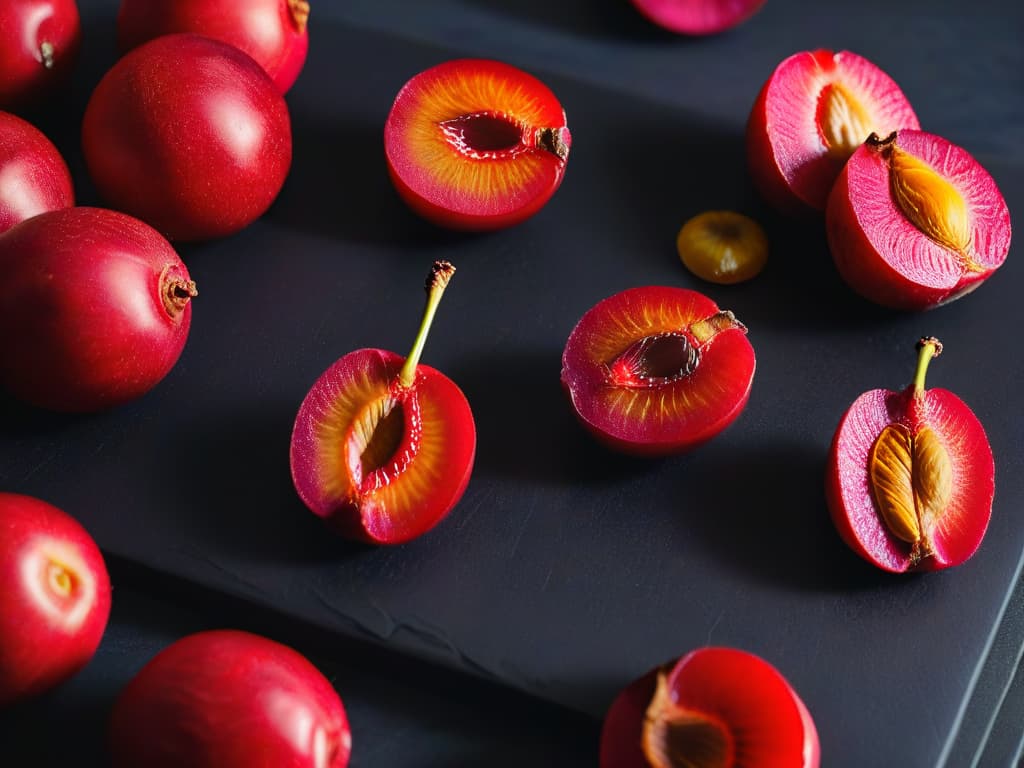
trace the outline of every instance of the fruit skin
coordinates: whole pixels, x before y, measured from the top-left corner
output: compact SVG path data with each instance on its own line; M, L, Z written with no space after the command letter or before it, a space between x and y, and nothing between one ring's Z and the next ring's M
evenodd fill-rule
M652 22L664 28L677 33L696 36L716 34L732 28L747 20L761 8L766 0L631 0L634 6Z
M232 630L211 630L187 636L160 652L127 684L114 705L110 723L109 738L114 768L249 768L263 765L278 768L346 768L351 750L351 735L343 702L329 682L305 657L288 647L258 635Z
M56 507L33 497L11 493L0 493L0 573L4 586L0 593L0 707L40 694L74 675L92 658L104 633L111 607L111 591L108 573L100 551L87 531L74 519ZM54 561L59 562L70 581L63 583L70 592L61 595L61 584L53 585L49 568Z
M309 4L296 0L122 0L117 20L118 44L123 53L161 35L191 32L222 41L241 49L259 63L272 79L282 95L289 90L300 73L307 55L309 39L306 21L309 11Z
M157 38L128 53L104 76L89 100L83 123L83 149L89 172L100 193L113 206L145 221L173 240L200 240L228 235L243 229L266 211L280 191L290 167L292 150L290 120L286 103L267 74L250 57L228 44L191 34L176 34Z
M9 113L0 112L0 234L22 221L40 213L74 205L74 194L72 180L67 165L58 151L45 135L29 123Z
M1012 236L1008 206L991 176L967 151L934 134L913 130L900 130L892 141L914 154L944 165L939 173L947 172L968 204L972 234L971 256L978 270L961 269L952 251L939 245L909 222L893 201L888 170L882 153L867 144L858 149L845 165L830 193L826 214L826 230L832 258L842 278L857 293L874 303L897 309L919 311L946 304L975 290L1005 261ZM901 265L894 247L899 247L912 263Z
M0 5L0 108L12 108L39 100L54 87L66 79L77 58L81 38L79 13L75 0L4 0Z
M5 277L5 290L0 293L0 342L5 353L0 358L0 383L22 400L56 411L90 412L120 404L145 394L169 372L182 352L189 331L194 287L186 268L170 244L148 225L121 213L97 208L75 207L45 213L21 223L0 236L0 267Z

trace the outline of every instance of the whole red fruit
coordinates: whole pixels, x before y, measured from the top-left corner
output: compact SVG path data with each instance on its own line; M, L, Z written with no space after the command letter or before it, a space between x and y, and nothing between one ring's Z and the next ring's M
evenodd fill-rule
M68 74L76 59L80 43L80 20L75 0L3 0L0 4L0 107L5 108L37 100L49 89L63 80Z
M0 112L0 234L21 221L43 212L74 205L73 184L67 165L54 145L37 129L29 123L9 113Z
M47 212L19 224L0 236L0 271L4 276L4 289L0 294L0 383L22 400L53 410L80 412L94 411L139 397L158 383L176 363L188 336L195 285L173 247L151 227L126 215L109 210L79 207Z
M113 707L110 734L114 768L252 768L257 765L284 768L345 768L351 751L351 734L342 701L330 683L306 658L290 648L255 634L230 630L200 632L180 640L158 654L128 684Z
M311 6L305 0L123 0L117 20L119 45L123 51L128 51L147 41L166 34L192 32L222 41L238 48L256 60L274 81L281 93L287 92L303 67L308 49L307 22Z
M86 530L74 519L56 507L32 497L0 492L0 577L4 585L0 592L0 706L41 693L73 675L92 658L102 638L110 612L111 596L109 577L100 551Z
M266 72L247 55L224 43L190 33L160 37L128 53L104 76L89 100L83 123L83 149L89 171L101 195L114 207L146 221L172 240L199 240L232 234L250 224L268 208L281 189L291 163L291 131L287 104Z

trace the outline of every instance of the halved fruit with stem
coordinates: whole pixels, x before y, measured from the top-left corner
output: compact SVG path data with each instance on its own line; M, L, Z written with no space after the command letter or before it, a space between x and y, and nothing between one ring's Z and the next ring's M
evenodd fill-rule
M536 78L510 65L491 60L463 59L442 63L415 76L399 91L385 126L385 153L391 177L398 192L414 211L439 225L455 229L492 230L518 223L539 211L562 183L571 141L564 111L553 93Z
M909 102L897 84L883 71L866 59L848 51L815 50L794 54L780 63L761 90L748 119L746 140L749 165L754 182L765 199L783 212L795 214L824 210L832 186L850 155L874 132L884 136L893 130L919 127L918 120Z
M624 689L611 706L605 718L600 745L600 768L738 768L746 765L761 768L817 768L820 762L820 745L812 717L797 693L774 667L754 654L732 648L704 647L683 656L676 662L651 671Z
M730 311L721 311L711 299L695 291L669 287L645 287L626 290L598 303L581 318L569 338L563 354L561 379L581 423L607 446L632 454L654 456L681 452L712 438L738 417L749 397L755 366L754 351L746 337L746 329Z
M634 6L645 16L657 25L674 32L689 35L707 35L719 33L738 25L748 19L764 4L765 0L632 0Z
M845 413L831 444L826 481L826 495L832 519L841 537L857 554L883 570L894 572L939 570L968 560L981 544L991 516L994 488L994 458L983 428L971 409L958 396L944 389L924 389L928 362L940 353L943 346L932 336L920 340L917 370L913 383L901 392L879 389L863 393Z
M307 506L346 536L373 543L396 544L413 539L436 525L459 501L468 483L475 455L476 437L474 422L468 401L455 383L436 370L419 362L436 309L455 268L447 262L435 262L427 282L428 297L421 325L411 352L406 358L383 349L360 349L343 356L324 372L306 396L298 412L291 440L291 471L296 490Z
M938 136L915 130L900 130L882 138L872 133L846 164L830 195L826 216L828 240L833 259L842 277L856 292L876 303L899 309L922 310L950 302L974 290L1004 262L1009 250L1012 229L1007 205L992 177L968 152Z

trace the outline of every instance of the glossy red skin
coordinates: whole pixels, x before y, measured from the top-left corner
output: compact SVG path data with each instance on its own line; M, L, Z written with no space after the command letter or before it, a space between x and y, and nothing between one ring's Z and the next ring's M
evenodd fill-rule
M720 310L712 300L695 291L677 288L651 286L626 290L600 302L587 312L571 333L563 353L561 381L580 423L599 441L613 450L640 457L657 457L688 451L710 440L737 419L749 400L756 363L754 352L743 330L731 329L720 333L702 350L702 361L688 380L667 386L704 386L709 377L728 382L727 388L731 394L721 408L697 414L689 412L686 417L692 421L684 428L679 427L656 434L646 434L641 424L629 431L616 427L589 404L590 392L601 386L601 376L594 362L585 358L584 340L610 318L623 314L623 303L637 296L650 297L652 301L684 302L695 301L700 309L694 320L710 317Z
M291 11L289 0L122 0L117 22L119 46L123 53L161 35L190 32L213 38L237 47L256 60L273 80L282 94L289 90L302 69L308 50L308 31L305 24L299 25Z
M65 80L75 63L80 45L80 18L75 0L4 0L0 5L0 108L6 109L37 101L46 95L51 89ZM41 46L47 42L53 47L51 67L45 66Z
M292 150L290 120L286 103L267 73L247 55L225 43L188 33L157 38L128 53L104 76L89 100L83 123L83 150L90 173L101 195L116 208L146 221L172 240L194 241L224 236L239 231L263 214L279 193L290 167Z
M744 756L743 764L763 768L817 768L820 764L820 744L812 717L797 693L774 667L753 654L731 648L705 647L691 652L665 668L670 690L676 703L683 707L701 713L723 725L735 742L736 752ZM658 668L628 685L613 702L606 715L601 735L599 768L651 768L641 746L644 716L655 692Z
M231 630L213 630L187 636L160 652L128 683L115 704L110 721L110 744L114 768L252 768L259 765L280 768L343 768L349 763L351 737L344 705L329 681L304 657L288 647L255 634Z
M900 130L895 143L918 157L943 164L941 173L961 192L971 211L972 242L970 255L984 268L977 272L959 269L956 258L909 222L891 197L889 165L880 152L864 145L853 154L830 193L826 215L826 228L830 250L839 273L851 288L866 299L891 308L920 311L951 302L975 290L1004 262L1010 247L1011 225L1008 207L992 177L968 152L940 137L920 131ZM921 266L906 263L909 258Z
M56 507L33 497L9 493L0 493L0 597L0 707L40 694L74 675L92 658L100 642L108 620L111 604L111 592L108 574L100 551L86 530L74 519ZM71 594L64 596L51 590L45 571L39 571L54 557L58 557L74 579Z
M22 221L40 213L74 205L74 194L71 176L66 164L56 148L45 135L29 123L9 113L0 112L0 234Z
M468 401L455 383L434 368L419 363L413 385L404 389L397 383L404 357L383 349L360 349L343 356L325 371L309 391L298 412L291 441L291 472L296 489L306 506L344 536L374 544L400 544L423 535L444 519L459 501L468 485L475 457L476 443L475 425ZM354 377L370 381L406 403L415 398L422 414L430 407L436 414L432 428L425 422L418 438L411 438L417 431L412 422L412 407L404 407L403 440L394 454L411 457L407 468L392 475L386 484L401 489L426 471L434 470L432 478L399 502L394 510L371 492L352 497L329 490L325 473L341 473L339 465L323 466L317 430L320 416L331 412L340 392L347 388ZM435 446L438 455L427 455L428 446Z
M749 115L746 130L746 150L751 176L762 197L781 212L794 216L815 216L825 209L830 189L843 167L844 160L829 157L814 116L820 94L799 93L806 103L792 104L792 91L801 87L791 82L818 73L827 80L849 86L846 77L855 72L871 83L869 93L858 92L852 94L869 104L882 103L877 108L886 118L886 124L875 126L876 131L885 132L903 128L918 129L919 122L909 102L895 81L873 63L851 52L820 49L797 53L781 62L761 89ZM777 124L786 123L802 110L811 113L799 146L789 146ZM788 168L790 155L807 157L795 169Z
M151 390L170 370L183 350L191 321L191 301L171 315L162 298L172 281L189 281L188 271L170 244L149 226L126 215L103 209L78 207L52 211L27 220L0 236L0 271L4 273L5 290L0 293L0 384L20 399L48 409L75 412L91 412L132 400Z
M831 443L826 474L826 499L833 522L844 542L863 559L884 570L896 573L939 570L963 563L973 555L980 545L989 524L994 493L994 462L991 449L981 423L967 405L953 393L943 389L926 389L923 400L915 402L911 388L901 392L879 389L863 393L844 414ZM936 531L934 556L922 558L916 566L911 566L910 545L893 536L880 518L872 498L867 473L867 460L871 446L885 427L892 423L902 423L914 432L924 422L939 434L950 453L955 473L953 502L958 512L947 533Z
M520 90L530 95L540 117L527 125L532 129L557 128L567 147L571 147L571 135L566 124L565 112L555 96L541 81L525 72L502 62L479 59L459 59L442 63L418 74L405 85L397 96L385 124L384 138L386 159L390 177L398 193L410 208L425 219L445 228L469 231L491 231L515 225L531 217L544 207L562 183L567 162L548 152L538 152L537 156L543 159L545 170L527 196L520 189L515 200L503 200L499 210L490 211L477 208L456 190L435 189L426 179L431 169L424 167L402 138L403 123L417 116L409 105L420 90L429 90L433 81L456 75L469 74L508 84L508 90ZM511 114L513 118L522 119L505 103L487 103L476 107ZM460 116L454 113L444 116L448 119Z
M690 35L707 35L719 33L736 26L750 18L764 4L765 0L632 0L635 7L645 16L657 25L674 32Z

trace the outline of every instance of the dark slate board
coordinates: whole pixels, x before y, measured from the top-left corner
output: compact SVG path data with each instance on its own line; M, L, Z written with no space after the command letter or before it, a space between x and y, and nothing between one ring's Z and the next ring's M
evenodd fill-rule
M296 145L293 169L282 196L265 219L233 238L181 250L200 288L189 345L173 373L145 399L106 414L68 419L4 403L0 472L2 487L45 497L81 517L107 551L330 628L471 671L598 716L623 683L669 657L706 643L736 645L761 654L788 675L816 717L827 765L848 766L885 765L934 765L946 760L963 722L988 721L966 712L1020 565L1024 533L1014 516L1024 504L1019 386L1024 368L1013 337L1024 321L1024 268L1017 254L975 295L927 314L901 314L875 308L848 293L832 269L820 223L784 221L763 208L748 185L742 149L742 126L757 89L778 59L802 47L850 47L880 62L904 85L925 125L974 151L998 180L1012 211L1024 210L1024 172L1014 126L1021 125L1021 53L1004 18L922 15L928 4L806 11L802 3L773 0L751 24L713 40L681 41L649 28L611 1L546 4L447 0L427 8L391 2L315 9L311 58L290 97ZM291 489L287 459L291 420L310 383L339 355L363 345L406 351L417 323L424 270L438 256L459 266L424 357L464 387L480 431L478 460L469 490L451 517L430 535L402 548L374 550L334 540L304 508ZM864 389L904 386L911 376L914 339L928 332L947 345L928 381L960 393L986 425L997 460L997 495L991 529L977 557L959 569L921 577L890 578L860 561L842 545L829 523L822 492L826 448L842 411ZM701 289L748 324L759 362L750 404L733 428L691 455L651 462L625 459L597 448L575 424L559 387L560 350L583 311L617 290L648 283ZM501 233L471 236L439 232L408 214L389 186L383 166L380 130L394 94L410 75L449 57L497 55L541 75L566 107L575 141L565 184L550 204L529 223ZM680 223L695 212L719 206L743 210L766 222L774 253L758 280L728 289L699 283L680 267L672 243ZM94 202L75 149L79 115L89 89L111 60L113 2L82 2L89 38L68 107L52 107L37 118L69 155L85 202Z

